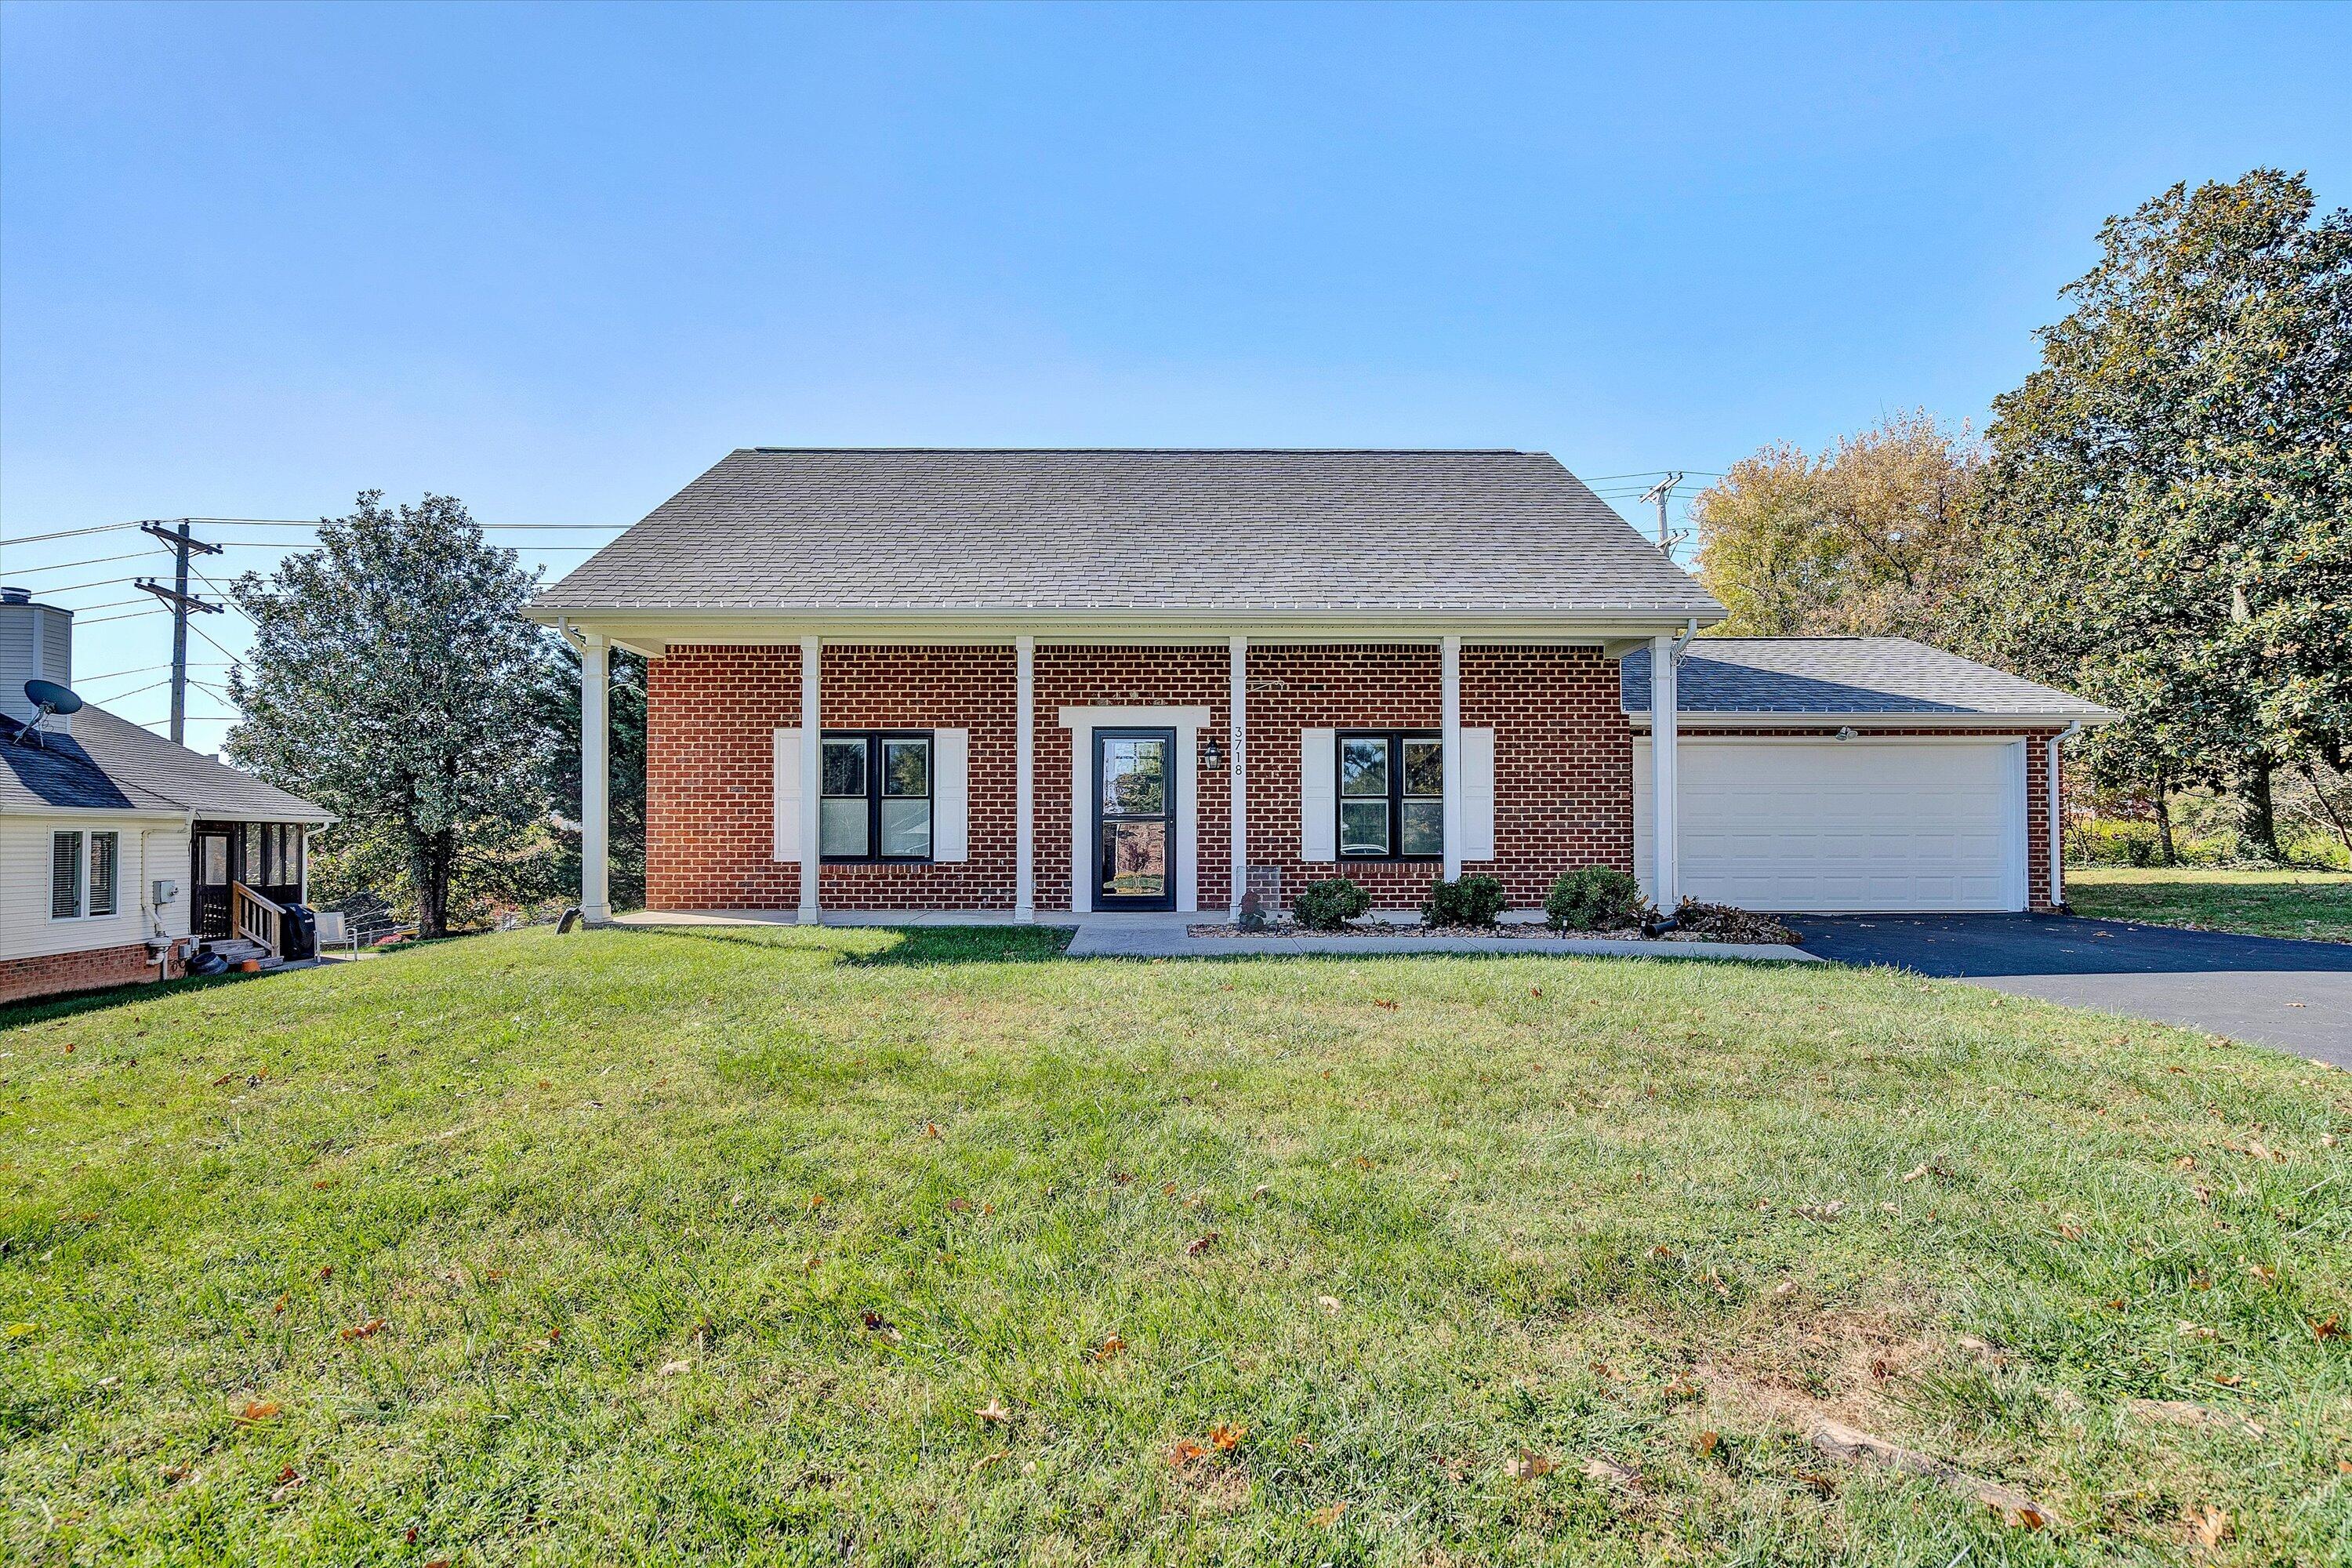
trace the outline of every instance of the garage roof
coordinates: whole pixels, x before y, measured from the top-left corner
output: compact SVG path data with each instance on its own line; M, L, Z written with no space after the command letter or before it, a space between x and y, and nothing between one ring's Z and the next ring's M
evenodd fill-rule
M1678 715L1911 716L1951 721L1970 719L2101 723L2121 716L2097 704L1908 638L1874 637L1705 637L1693 641L1676 673ZM1621 699L1626 713L1646 717L1651 702L1650 654L1644 649L1627 655L1621 668Z

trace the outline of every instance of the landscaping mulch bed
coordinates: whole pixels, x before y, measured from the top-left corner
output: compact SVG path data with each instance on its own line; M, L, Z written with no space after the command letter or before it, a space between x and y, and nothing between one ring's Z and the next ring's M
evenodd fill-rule
M1759 942L1797 943L1798 936L1785 927L1755 916L1746 916L1747 921L1759 921L1764 926L1778 933L1766 935L1738 934L1685 928L1651 938L1637 928L1617 931L1558 931L1540 922L1505 922L1493 927L1427 927L1418 922L1359 921L1339 931L1317 931L1287 921L1273 923L1259 931L1247 931L1229 922L1194 924L1187 927L1187 934L1195 937L1318 938L1322 937L1382 938L1435 936L1528 940L1568 938L1667 943L1716 942Z

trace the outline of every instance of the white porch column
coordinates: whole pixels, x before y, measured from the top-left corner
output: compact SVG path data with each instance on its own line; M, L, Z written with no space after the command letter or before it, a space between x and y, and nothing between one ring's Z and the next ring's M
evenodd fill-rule
M1460 661L1461 641L1459 636L1445 636L1442 642L1442 789L1443 875L1449 882L1461 877L1464 829L1460 696Z
M1679 903L1678 866L1678 803L1676 753L1678 721L1675 637L1661 636L1651 638L1652 690L1651 694L1653 778L1652 790L1653 899L1662 914L1672 914Z
M1034 921L1034 668L1035 638L1026 635L1016 637L1016 922Z
M1246 888L1247 866L1247 813L1248 795L1245 754L1248 638L1236 635L1229 639L1229 833L1231 874L1230 919L1238 921Z
M581 912L590 925L606 924L611 919L609 887L609 644L602 635L586 634L582 650L582 869Z
M818 884L821 868L822 725L820 698L821 638L802 639L801 754L802 800L800 887L797 917L800 923L815 924L819 915Z

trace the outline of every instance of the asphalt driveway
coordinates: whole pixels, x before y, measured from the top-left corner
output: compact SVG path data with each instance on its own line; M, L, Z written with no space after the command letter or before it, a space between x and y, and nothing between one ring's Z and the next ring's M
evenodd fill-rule
M1783 916L1803 934L1806 950L1839 963L1895 964L1928 976L1962 979L2002 991L2169 1023L2263 1044L2352 1069L2352 944L2262 938L2069 917L2015 915L1938 916Z

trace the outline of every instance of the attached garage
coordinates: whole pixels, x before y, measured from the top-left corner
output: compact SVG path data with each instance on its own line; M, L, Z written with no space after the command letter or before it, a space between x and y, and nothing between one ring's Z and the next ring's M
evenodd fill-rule
M2006 912L2049 909L2063 901L2055 831L2057 743L2075 727L2111 721L2116 714L2072 696L1906 638L1836 637L1703 637L1688 643L1675 670L1676 880L1683 895L1758 910L1793 912ZM1650 651L1624 658L1621 694L1634 732L1634 864L1647 891L1655 888Z
M1784 911L2013 911L2027 909L2026 742L2021 739L1947 738L1709 737L1687 733L1679 738L1682 890L1705 901ZM1635 742L1635 865L1653 866L1650 742Z

